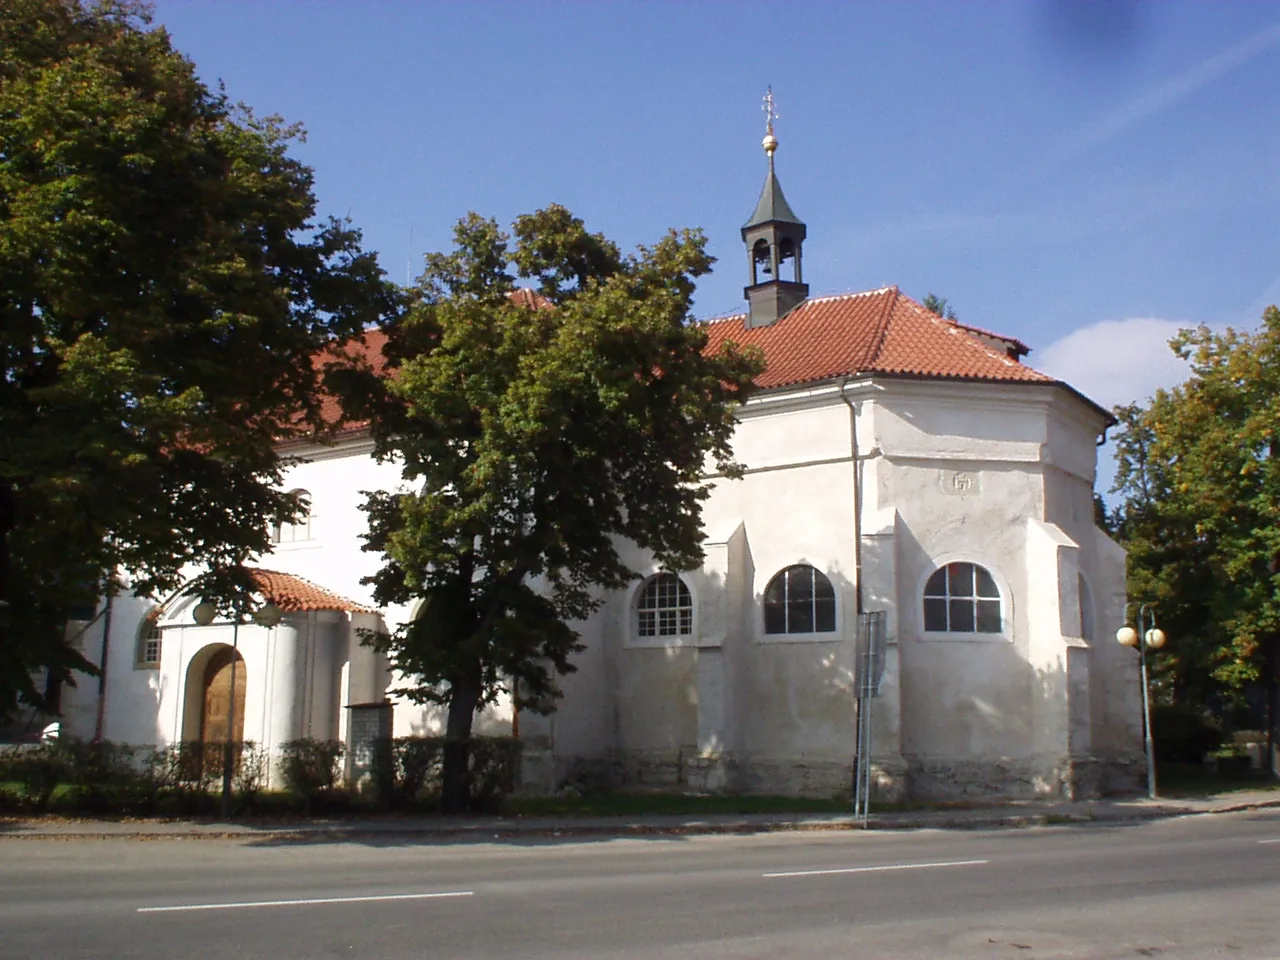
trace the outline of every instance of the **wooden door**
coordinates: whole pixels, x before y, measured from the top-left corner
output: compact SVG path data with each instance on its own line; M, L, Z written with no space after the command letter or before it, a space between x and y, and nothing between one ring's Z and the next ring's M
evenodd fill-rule
M206 668L204 679L204 704L200 738L205 742L243 741L244 719L244 703L246 684L244 660L236 653L234 665L235 681L234 697L232 692L233 651L227 648L214 655ZM231 714L234 703L234 720Z

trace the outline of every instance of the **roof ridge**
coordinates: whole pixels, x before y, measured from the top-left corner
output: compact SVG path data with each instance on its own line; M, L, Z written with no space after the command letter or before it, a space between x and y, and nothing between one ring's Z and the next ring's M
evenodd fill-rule
M852 291L807 298L796 306L796 310L807 305L860 297L868 297L882 295L888 292L898 290L897 285L892 285L869 290ZM697 323L709 325L742 318L747 315L747 311L741 310L737 312L696 319Z
M893 292L891 297L887 298L883 314L879 320L879 329L876 335L875 343L869 357L872 365L879 359L888 335L893 309L904 295L896 285L885 290Z

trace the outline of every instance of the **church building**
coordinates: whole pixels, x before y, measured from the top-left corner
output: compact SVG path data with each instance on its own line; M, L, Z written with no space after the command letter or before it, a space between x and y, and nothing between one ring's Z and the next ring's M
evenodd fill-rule
M754 394L738 411L734 447L744 478L707 477L705 563L697 570L668 572L635 547L623 556L640 576L577 626L584 645L555 714L543 718L494 706L477 719L477 733L513 733L524 741L523 789L541 793L572 785L827 795L850 792L857 742L855 662L860 614L880 614L886 640L877 696L869 704L873 784L881 799L987 796L1082 796L1136 789L1144 777L1136 655L1108 639L1123 621L1125 554L1095 523L1092 499L1098 447L1112 416L1073 388L1023 363L1029 349L1020 340L938 316L894 287L813 297L801 271L807 228L787 202L775 171L776 140L771 126L764 142L769 167L759 202L741 231L747 266L744 313L707 322L711 351L729 341L760 347L767 365ZM181 594L161 605L128 595L114 601L101 722L106 739L142 745L241 736L271 750L296 737L348 739L350 706L382 701L395 683L385 658L360 644L358 631L404 623L412 609L375 609L362 579L376 570L379 557L362 551L363 491L400 487L395 465L375 463L367 430L353 425L328 446L292 444L287 484L310 501L310 516L272 530L274 549L256 573L260 595L280 608L278 623L195 622L195 596ZM89 679L64 696L64 732L91 737L99 714L98 683ZM431 708L398 701L392 710L395 735L439 733L443 722ZM82 638L88 659L102 656L101 622ZM383 340L375 331L365 338L374 359Z

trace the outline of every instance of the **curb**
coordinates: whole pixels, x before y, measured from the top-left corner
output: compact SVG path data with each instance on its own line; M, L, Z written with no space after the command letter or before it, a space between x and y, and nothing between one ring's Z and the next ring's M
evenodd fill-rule
M1280 797L1207 808L1139 807L1117 811L1071 810L964 816L914 817L871 816L864 828L851 817L753 822L749 821L648 823L638 822L602 823L538 823L527 820L502 823L452 826L431 824L419 828L390 825L383 827L331 825L251 829L199 829L183 832L148 829L106 831L38 830L0 833L0 842L11 840L243 840L289 844L416 839L424 843L469 840L553 839L592 836L650 836L739 835L762 833L875 830L884 832L927 829L966 830L1134 822L1189 816L1224 814L1280 807Z

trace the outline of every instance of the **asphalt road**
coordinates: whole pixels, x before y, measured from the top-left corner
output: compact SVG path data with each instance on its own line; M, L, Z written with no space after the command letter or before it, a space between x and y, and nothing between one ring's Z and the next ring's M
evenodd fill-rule
M0 958L91 958L283 960L294 958L718 958L1157 957L1280 958L1280 811L1255 812L1152 822L995 831L879 833L826 832L646 839L534 840L446 844L397 841L314 843L238 840L0 840Z

